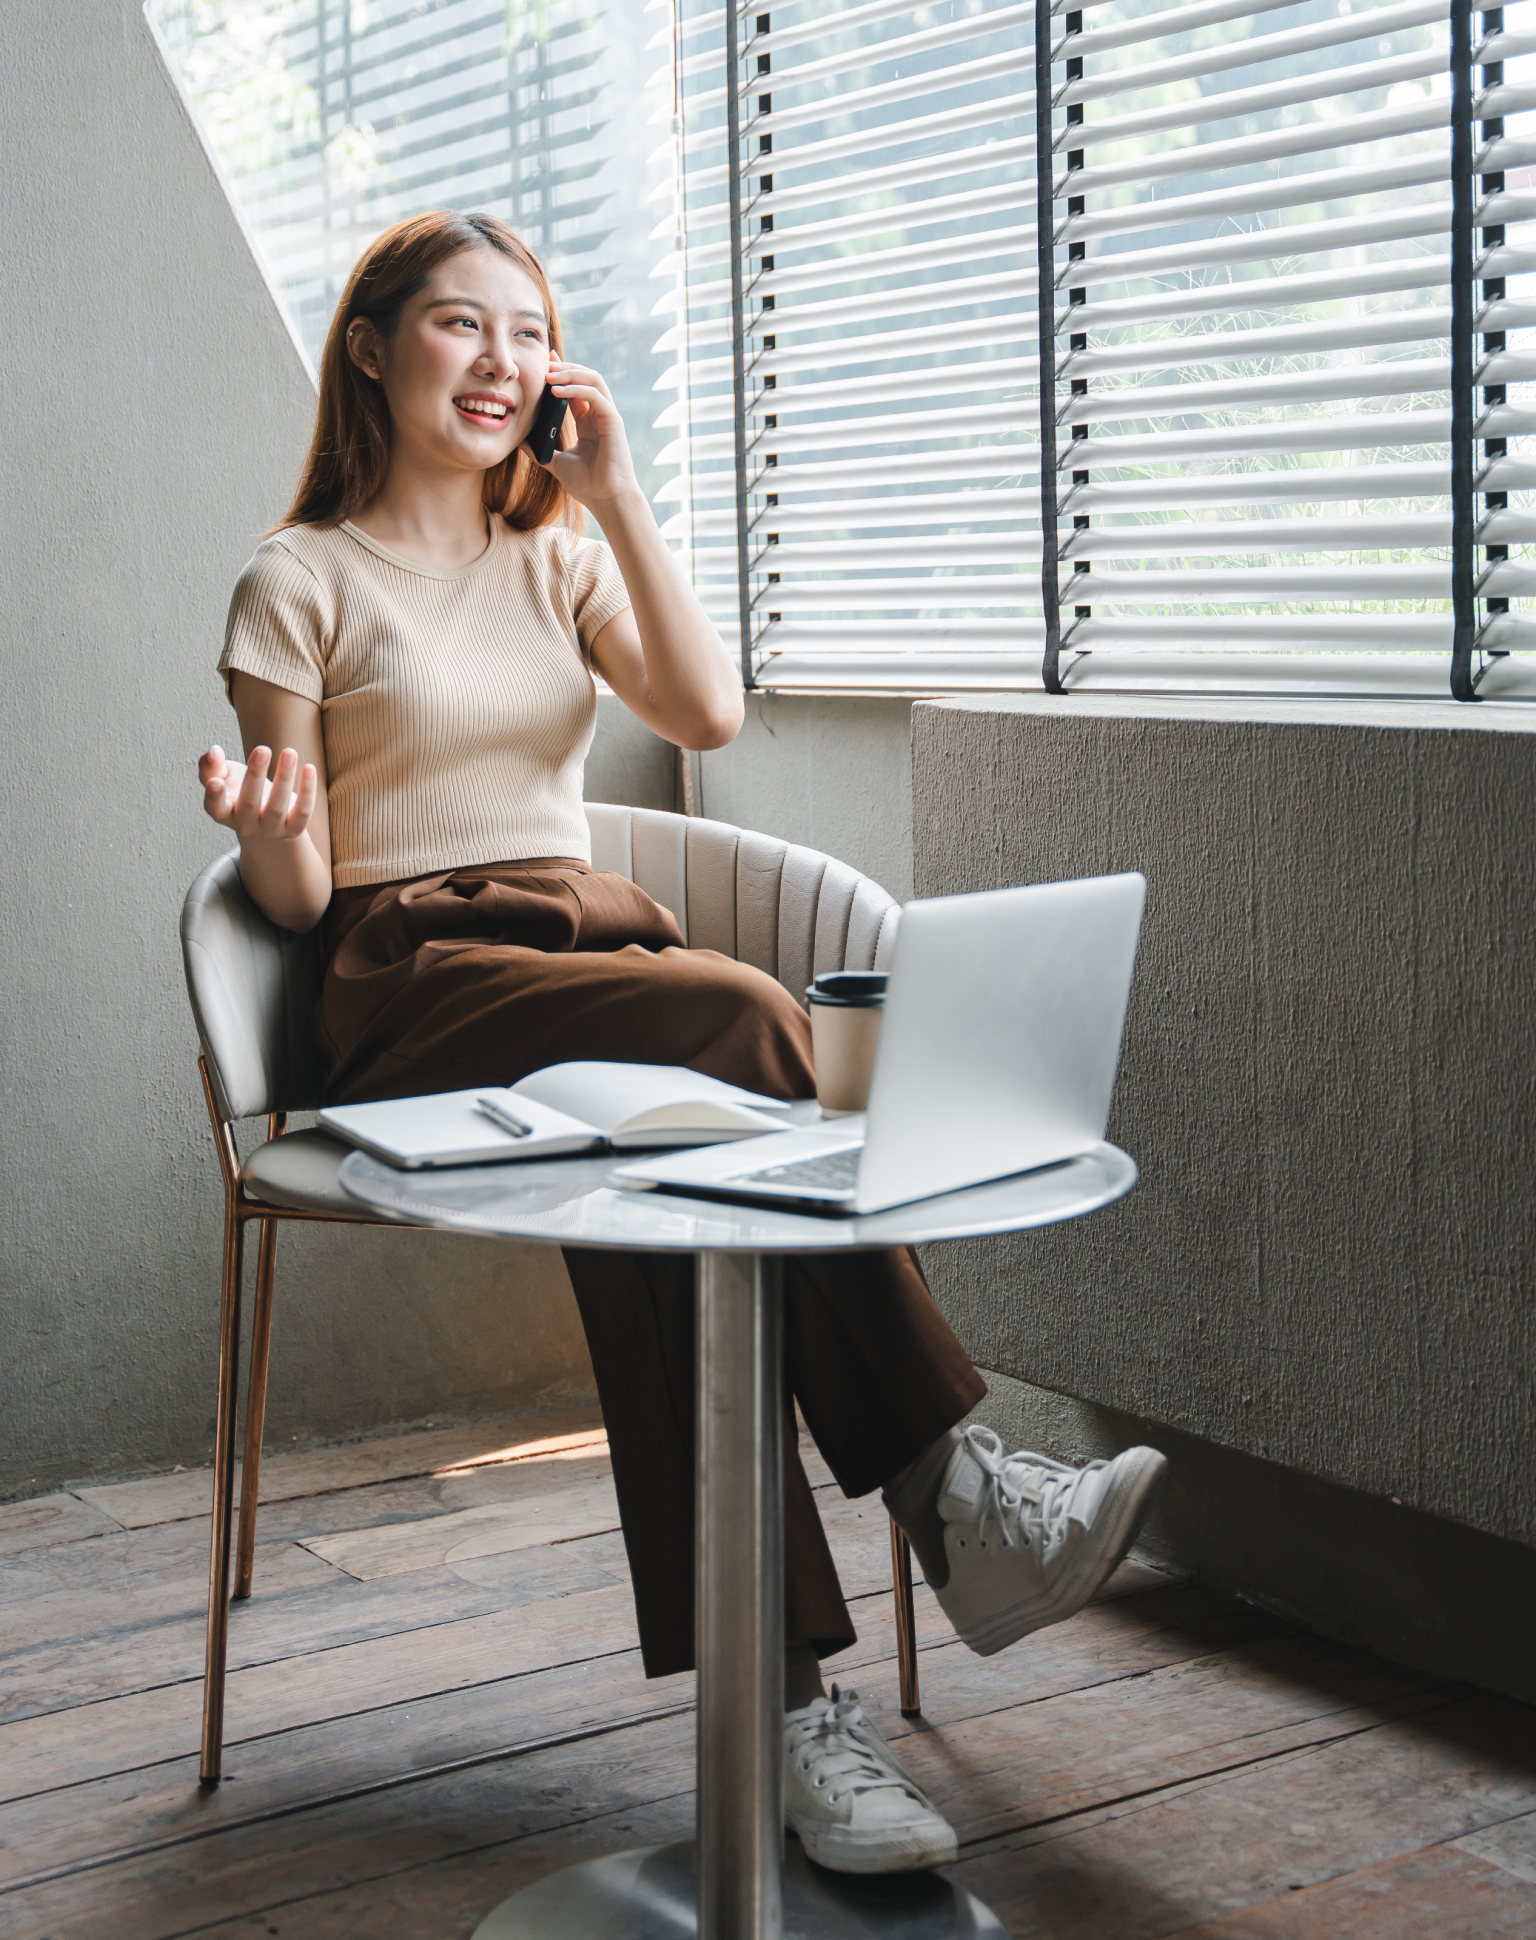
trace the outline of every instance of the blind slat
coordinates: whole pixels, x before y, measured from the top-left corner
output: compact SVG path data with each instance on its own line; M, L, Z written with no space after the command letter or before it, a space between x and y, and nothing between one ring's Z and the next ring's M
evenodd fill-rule
M1056 61L1074 58L1088 61L1111 51L1193 31L1230 20L1256 18L1292 3L1288 0L1200 0L1199 4L1155 10L1118 25L1094 28L1062 37L1052 49ZM1361 10L1302 32L1320 32L1331 36L1317 46L1380 36L1411 27L1444 21L1444 9L1428 0L1404 0L1399 4ZM1269 58L1268 43L1287 35L1263 35L1247 40L1254 61Z
M1310 74L1223 93L1216 99L1206 95L1194 100L1182 99L1154 109L1098 116L1057 133L1057 152L1079 147L1087 149L1148 134L1213 122L1217 106L1224 122L1293 105L1381 88L1445 71L1444 50L1416 51L1380 61L1355 64L1331 74Z
M1121 558L1165 554L1192 559L1260 553L1295 553L1376 550L1392 552L1417 547L1448 548L1452 540L1451 513L1396 513L1390 518L1278 518L1254 520L1186 521L1154 526L1140 524L1132 528L1102 525L1069 534L1058 549L1061 558ZM1536 515L1508 511L1489 514L1477 526L1480 544L1513 544L1536 540Z
M1175 605L1213 601L1272 601L1278 599L1349 601L1450 598L1450 564L1398 562L1389 566L1353 565L1342 567L1244 567L1223 569L1075 572L1062 588L1063 609L1078 605Z
M923 327L841 340L836 347L840 358L879 361L934 355L934 333L930 323ZM945 334L945 350L949 357L992 345L1017 344L1019 333L1016 317L1006 316L968 320ZM796 346L777 346L772 353L758 353L772 363L775 375L825 368L829 348L823 341ZM733 367L731 357L699 358L692 364L690 382L701 385L728 381ZM656 390L676 388L682 375L675 367L657 379Z
M1387 361L1263 376L1222 379L1197 384L1125 387L1058 402L1058 416L1062 422L1089 422L1205 412L1245 405L1291 405L1307 401L1328 401L1415 392L1446 392L1450 383L1450 359Z
M1070 469L1143 466L1196 457L1240 458L1246 455L1398 448L1408 445L1444 446L1450 438L1451 416L1448 406L1404 412L1369 412L1338 418L1303 417L1235 426L1161 427L1144 435L1096 436L1072 443L1061 462ZM1484 411L1477 418L1478 437L1513 437L1536 431L1536 411L1507 404ZM1371 478L1392 478L1392 464L1373 465ZM1505 467L1522 461L1504 457L1493 462ZM1237 490L1242 475L1231 473Z
M1387 213L1345 217L1312 223L1288 223L1249 232L1137 250L1115 251L1063 263L1059 255L1056 268L1058 289L1086 288L1110 282L1147 280L1179 270L1363 248L1394 241L1450 234L1451 206L1448 202L1424 203ZM1479 269L1488 274L1498 273L1486 259ZM1058 238L1064 244L1073 239L1064 234Z
M1102 331L1125 325L1286 306L1339 301L1359 296L1404 293L1413 289L1446 287L1451 265L1446 255L1402 257L1387 263L1365 264L1350 261L1345 267L1279 277L1242 279L1236 283L1172 290L1121 300L1092 299L1068 312L1058 308L1059 328L1083 332Z
M1364 169L1321 170L1278 177L1197 195L1150 199L1125 207L1113 207L1067 218L1057 229L1057 246L1130 232L1160 230L1192 222L1207 222L1287 208L1311 205L1448 181L1451 170L1448 140L1440 152L1423 152L1403 160Z
M893 527L916 528L932 524L948 528L960 522L972 527L1001 521L1018 528L1032 518L1038 523L1038 492L991 488L962 494L905 492L880 498L851 499L840 495L834 502L785 502L760 509L752 529L758 532L874 532ZM734 508L726 511L695 511L691 516L694 531L704 536L735 538ZM680 537L689 522L690 514L675 514L662 527L668 538Z
M1204 176L1226 168L1243 168L1258 162L1364 145L1404 134L1450 127L1450 101L1431 98L1407 107L1382 110L1217 142L1196 141L1165 154L1143 157L1124 163L1085 166L1057 176L1057 195L1087 195L1118 186L1194 174ZM1274 105L1265 101L1255 113Z
M923 454L902 466L902 481L917 485L945 480L967 483L994 478L1010 478L1030 470L1038 472L1037 448L1022 447L1017 450ZM888 455L866 459L840 460L779 466L757 489L782 494L796 490L827 493L891 482L892 460ZM674 503L692 493L695 498L734 498L734 473L724 469L717 472L694 472L690 478L671 481L655 495L658 502Z
M1360 348L1449 336L1451 310L1427 307L1357 315L1334 321L1282 326L1266 329L1196 331L1114 347L1071 351L1058 361L1057 372L1062 382L1077 378L1089 380L1120 372L1141 369L1209 368L1252 358L1317 354L1330 350Z
M909 314L918 300L929 318L957 306L969 308L985 304L1007 304L1011 310L1037 290L1035 273L1014 271L979 277L951 278L921 285L919 299L910 285L883 291L858 291L822 303L797 302L793 309L775 313L775 331L781 338ZM687 343L699 349L730 344L731 319L727 317L695 318L686 324L674 324L653 348L681 349ZM946 319L945 330L965 328L964 323Z
M1436 0L1412 0L1407 4L1208 47L1158 61L1126 63L1096 76L1069 81L1056 98L1060 105L1083 103L1127 92L1160 87L1266 61L1290 59L1331 46L1343 46L1416 26L1444 23L1446 9ZM1071 56L1087 61L1103 49L1089 46L1089 34L1071 45ZM1143 33L1118 44L1131 45L1154 37ZM1142 26L1165 19L1163 13L1146 17ZM1158 29L1156 37L1164 37L1171 29Z

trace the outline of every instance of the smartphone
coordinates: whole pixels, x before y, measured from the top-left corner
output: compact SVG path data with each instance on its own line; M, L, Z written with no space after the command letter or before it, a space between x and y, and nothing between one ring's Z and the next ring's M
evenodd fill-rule
M560 432L564 424L568 408L567 401L557 397L547 385L543 393L532 424L524 442L528 450L538 463L547 467L559 445Z

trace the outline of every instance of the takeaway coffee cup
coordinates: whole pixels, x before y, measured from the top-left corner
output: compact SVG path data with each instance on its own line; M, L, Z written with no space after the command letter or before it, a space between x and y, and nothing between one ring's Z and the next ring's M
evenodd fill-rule
M866 1107L887 982L886 972L823 972L807 990L813 1037L813 1053L817 1076L817 1093L824 1115L832 1116L863 1111Z

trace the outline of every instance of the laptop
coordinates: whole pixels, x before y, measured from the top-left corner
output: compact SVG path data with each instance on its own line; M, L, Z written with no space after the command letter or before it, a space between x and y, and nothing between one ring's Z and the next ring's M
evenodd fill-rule
M866 1112L765 1136L627 1163L612 1176L625 1185L822 1213L868 1213L1074 1158L1102 1142L1107 1127L1145 901L1145 877L1131 874L914 901L901 914Z

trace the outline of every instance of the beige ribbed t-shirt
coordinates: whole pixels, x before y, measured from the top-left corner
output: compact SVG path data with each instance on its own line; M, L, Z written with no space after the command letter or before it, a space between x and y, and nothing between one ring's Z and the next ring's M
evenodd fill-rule
M404 879L489 862L548 856L591 857L582 793L583 766L595 723L595 687L588 656L597 633L631 602L608 548L554 526L521 533L494 517L487 551L468 566L444 573L406 562L351 525L290 528L263 542L240 576L233 594L220 673L240 670L311 699L321 707L335 883L341 887Z

